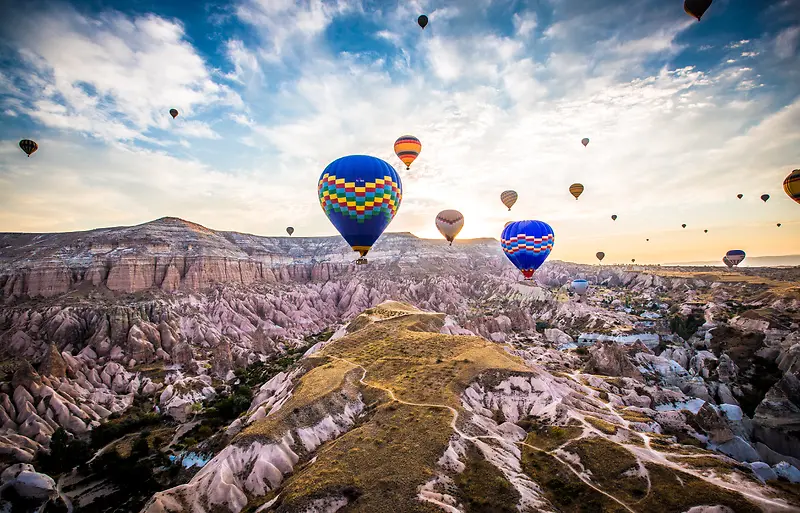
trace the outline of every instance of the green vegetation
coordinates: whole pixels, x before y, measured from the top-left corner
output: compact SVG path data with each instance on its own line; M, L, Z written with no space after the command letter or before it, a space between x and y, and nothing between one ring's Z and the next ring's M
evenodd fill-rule
M604 420L589 416L584 417L585 421L600 431L606 434L612 435L616 433L617 426Z
M99 448L120 437L140 430L147 426L153 426L163 421L159 414L153 413L141 408L137 410L130 410L122 416L115 414L110 417L108 421L95 428L91 432L91 445L95 448Z
M459 498L466 507L467 513L517 513L516 506L520 498L518 493L513 486L495 466L485 460L477 450L471 449L467 455L465 471L455 477L455 482L460 491Z
M568 441L577 437L583 432L583 428L578 425L559 426L547 425L541 423L537 420L529 417L518 422L519 425L529 432L525 442L538 448L548 451L553 450L567 443Z
M545 497L555 506L557 511L564 513L628 513L623 507L590 487L578 478L574 473L552 456L543 452L522 446L522 465L523 471L542 487L542 491Z
M567 446L565 450L576 453L579 457L584 467L592 473L592 480L604 490L626 503L636 502L642 499L647 492L647 479L638 475L639 466L636 459L632 453L618 444L599 437L592 437L579 440Z
M714 504L727 506L737 513L755 513L761 511L758 507L748 501L740 494L717 487L691 475L646 462L646 467L650 475L651 483L651 492L643 501L638 504L636 509L642 511L657 511L667 513L679 513L684 512L694 506Z
M34 466L41 472L54 476L68 471L86 462L92 455L88 445L85 441L78 439L69 440L69 436L63 428L59 427L53 434L51 438L50 449L50 454L42 452L37 454L37 459Z
M677 334L685 340L688 340L697 330L701 326L705 323L704 317L701 313L693 312L690 316L684 317L678 314L674 315L670 318L670 329L672 333Z

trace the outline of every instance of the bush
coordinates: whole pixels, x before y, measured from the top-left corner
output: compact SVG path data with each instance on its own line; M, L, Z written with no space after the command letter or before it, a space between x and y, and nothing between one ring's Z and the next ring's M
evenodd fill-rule
M56 475L69 471L73 468L81 465L90 459L92 455L88 445L85 441L76 439L69 441L69 436L63 428L59 427L53 434L51 438L50 453L40 453L39 455L37 467L47 474Z
M536 321L536 330L540 332L542 332L546 329L550 328L550 324L546 321Z

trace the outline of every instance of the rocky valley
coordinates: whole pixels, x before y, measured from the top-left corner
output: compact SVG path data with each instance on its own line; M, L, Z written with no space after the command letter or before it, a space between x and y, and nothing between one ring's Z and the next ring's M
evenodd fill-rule
M172 217L141 225L62 234L0 234L0 502L2 511L285 512L417 511L692 512L800 511L800 268L756 268L591 266L552 261L537 271L534 282L524 282L493 239L448 243L407 234L385 234L369 255L370 264L356 267L352 251L338 238L271 238L213 230ZM568 285L578 276L591 282L587 297L573 296Z

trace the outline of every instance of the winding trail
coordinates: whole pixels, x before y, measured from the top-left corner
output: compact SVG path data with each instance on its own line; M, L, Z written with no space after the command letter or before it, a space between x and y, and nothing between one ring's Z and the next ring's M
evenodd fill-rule
M632 452L636 458L640 468L644 467L647 480L647 495L633 504L638 504L648 497L652 488L651 480L649 474L644 466L645 461L656 464L691 475L713 485L739 494L757 503L766 504L775 508L786 510L792 510L796 508L788 504L742 490L720 479L710 478L694 470L686 468L667 459L665 455L651 447L650 438L647 434L638 432L630 428L630 422L625 419L608 403L603 402L605 408L615 417L625 429L641 437L644 443L644 448L628 444L618 444ZM494 435L471 436L460 430L457 425L459 414L458 410L448 405L425 403L416 403L399 399L391 389L366 381L367 372L366 368L349 360L331 355L326 355L332 359L344 362L351 366L362 370L362 375L359 381L362 385L386 392L393 401L409 406L445 409L452 413L451 427L455 433L467 440L474 442L481 439L490 439L503 443L509 443L507 439ZM571 465L554 453L558 448L552 451L547 451L524 442L520 441L514 443L549 455L566 467L586 485L622 506L630 513L639 513L623 501L599 488L586 478ZM593 426L582 420L584 427L594 432L600 432ZM583 383L573 374L566 374L577 383ZM579 437L570 440L566 445L585 436L585 431ZM698 457L714 455L686 455L686 457Z

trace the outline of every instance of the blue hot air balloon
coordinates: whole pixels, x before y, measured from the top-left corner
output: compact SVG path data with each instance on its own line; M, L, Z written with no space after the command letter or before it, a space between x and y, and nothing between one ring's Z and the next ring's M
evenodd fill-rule
M527 280L531 280L534 273L548 257L554 245L554 235L553 230L547 223L533 220L512 222L504 227L501 237L502 249L511 262L521 271Z
M396 214L402 200L402 184L400 178L392 166L378 158L362 155L352 155L339 158L328 165L320 177L318 184L318 193L321 206L332 223L352 249L360 253L361 257L356 262L360 264L367 263L365 256Z
M583 279L576 279L571 282L571 287L574 292L580 295L585 295L589 288L589 284L587 280Z
M737 266L744 260L746 255L743 250L731 250L726 253L727 259L734 265L732 266Z

